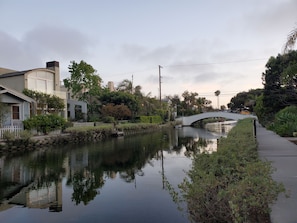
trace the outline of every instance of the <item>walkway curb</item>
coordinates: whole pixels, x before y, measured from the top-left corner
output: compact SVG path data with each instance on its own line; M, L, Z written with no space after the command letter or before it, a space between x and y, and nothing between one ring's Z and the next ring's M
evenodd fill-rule
M271 207L272 210L271 215L271 223L297 223L297 145L284 138L281 137L271 131L266 130L265 128L258 124L257 125L257 135L258 149L259 157L263 160L272 161L272 167L276 169L272 175L273 179L279 182L283 183L289 195L287 199L284 193L280 194L277 201Z

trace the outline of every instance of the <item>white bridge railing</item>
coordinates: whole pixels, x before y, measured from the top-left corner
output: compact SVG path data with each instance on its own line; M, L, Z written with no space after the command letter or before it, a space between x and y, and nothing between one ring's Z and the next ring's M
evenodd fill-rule
M19 137L21 131L23 131L23 127L21 126L5 126L1 128L0 129L0 139L3 139L3 134L8 131L14 133L16 137Z

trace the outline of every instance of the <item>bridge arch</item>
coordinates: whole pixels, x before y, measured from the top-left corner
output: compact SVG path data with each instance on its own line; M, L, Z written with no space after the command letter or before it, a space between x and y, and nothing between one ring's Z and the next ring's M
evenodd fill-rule
M176 119L177 121L181 121L183 127L184 126L189 126L193 124L193 123L207 118L211 118L220 117L233 120L238 120L248 118L252 118L257 119L257 116L251 115L245 115L236 113L224 112L218 111L220 112L207 112L195 115L190 116L182 117Z

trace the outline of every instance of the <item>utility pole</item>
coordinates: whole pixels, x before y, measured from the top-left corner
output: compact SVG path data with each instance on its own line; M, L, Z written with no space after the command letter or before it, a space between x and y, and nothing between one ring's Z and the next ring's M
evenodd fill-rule
M133 91L133 73L132 75L131 88L131 94L135 93Z
M163 68L163 67L159 65L158 68L159 66L159 93L160 105L160 109L161 107L161 77L162 79L161 74L161 68Z

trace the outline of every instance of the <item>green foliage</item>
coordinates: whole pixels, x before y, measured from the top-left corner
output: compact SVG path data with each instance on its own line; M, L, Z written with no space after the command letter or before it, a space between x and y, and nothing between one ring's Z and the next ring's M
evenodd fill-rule
M15 138L15 133L12 131L7 131L9 130L3 132L3 138L4 140L10 142L8 141L12 141L15 140L16 136Z
M246 107L248 107L250 110L252 112L256 103L257 98L262 94L263 90L264 89L252 89L247 92L241 92L239 93L235 96L231 98L230 103L226 106L232 110L240 110Z
M268 122L272 121L275 114L279 111L288 106L297 104L296 78L297 51L291 51L286 54L282 55L279 54L277 57L271 57L267 63L265 72L262 75L264 85L263 98L263 109L270 119ZM263 122L260 120L261 124Z
M102 114L105 116L110 116L115 117L113 118L117 120L130 119L132 115L132 114L131 110L125 105L124 104L116 105L112 104L108 104L104 106L103 106L101 110Z
M42 132L43 134L47 134L51 131L63 128L66 122L67 121L63 118L59 116L54 114L49 114L51 115L38 115L23 121L24 127L25 129L30 130L35 129L39 132Z
M94 96L99 94L101 87L100 88L101 78L96 73L97 71L89 64L82 60L80 63L73 61L69 62L71 63L68 67L69 71L71 75L70 78L67 78L63 80L65 87L72 92L73 96L78 98L80 100L84 101L89 102L89 100L88 95L90 95ZM88 92L88 94L86 94L84 93Z
M276 114L275 117L273 124L269 126L269 129L273 130L275 132L279 135L288 137L293 136L293 133L297 131L297 106L290 106L283 109Z
M132 110L135 114L139 109L139 104L135 97L131 94L127 92L119 91L115 92L117 91L109 92L111 91L103 91L100 95L98 99L101 101L102 105L114 104L115 105L122 105L122 104L128 107L131 112Z
M161 116L140 116L140 122L143 123L162 123L162 119Z
M36 101L38 107L42 109L42 114L45 110L48 112L55 113L59 111L62 111L65 107L64 100L54 95L50 95L45 93L31 90L27 89L25 89L24 88L23 93L29 97L30 97Z
M193 168L188 172L189 179L185 179L180 186L187 201L191 219L196 222L258 222L261 217L269 215L270 210L269 205L277 199L279 193L284 191L283 185L276 182L271 178L272 168L270 163L261 161L258 157L257 148L257 144L253 134L253 122L250 118L240 121L229 133L227 138L222 138L219 143L217 152L210 154L204 153L196 155L193 164Z
M115 121L114 117L110 116L104 116L102 120L103 122L108 123L114 123Z
M27 130L24 130L20 132L20 139L27 141L32 137L32 133L31 132Z
M80 63L73 61L69 62L71 63L68 67L70 75L71 74L70 78L67 78L63 80L65 87L73 94L72 96L77 99L86 102L88 105L88 115L89 115L88 119L96 119L97 112L99 105L99 101L95 98L100 94L101 88L101 82L102 80L95 69L89 64L82 60Z

